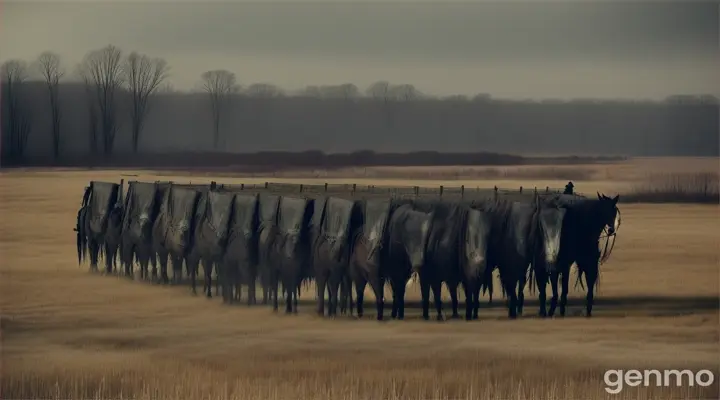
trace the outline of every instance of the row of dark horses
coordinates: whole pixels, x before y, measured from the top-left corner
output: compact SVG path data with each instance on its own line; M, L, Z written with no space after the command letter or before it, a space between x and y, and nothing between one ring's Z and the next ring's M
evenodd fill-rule
M451 293L453 317L458 317L457 289L461 286L465 294L465 319L478 318L480 290L492 284L492 271L497 268L508 300L508 316L514 318L522 312L524 286L529 278L537 283L541 316L553 315L558 305L558 282L563 283L559 303L561 316L565 314L571 264L576 263L587 287L587 315L591 316L594 290L601 254L598 245L602 234L613 236L618 223L617 199L598 194L597 199L565 194L530 194L518 199L490 197L470 200L374 198L357 198L347 195L316 196L282 195L206 185L187 185L164 182L130 182L125 197L121 184L94 181L86 188L76 221L78 262L88 257L93 270L103 255L108 274L120 265L127 276L133 277L138 266L140 278L161 282L179 282L184 264L195 293L198 268L203 265L206 296L212 297L212 271L217 272L216 293L221 285L224 303L240 301L242 288L247 287L247 304L256 304L256 281L262 286L264 304L271 303L277 311L280 294L284 294L286 312L296 312L301 282L314 279L317 290L317 312L324 316L327 290L327 314L333 316L351 306L354 285L357 316L363 316L363 294L368 283L375 294L378 320L383 318L385 282L389 283L393 292L392 317L403 319L406 284L413 273L419 278L424 319L429 319L429 298L432 291L438 319L442 319L441 287L444 282ZM550 309L546 311L546 287L549 280L553 292ZM168 264L173 272L171 281Z

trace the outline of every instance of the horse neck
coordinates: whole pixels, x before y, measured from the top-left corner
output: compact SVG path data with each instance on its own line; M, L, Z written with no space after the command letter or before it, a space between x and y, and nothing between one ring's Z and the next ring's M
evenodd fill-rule
M583 203L574 211L578 213L575 216L577 227L581 227L578 233L588 237L598 238L605 227L606 223L600 217L601 214L598 211L601 204L598 200L587 200L587 202ZM589 221L589 225L584 229L583 225L585 225L585 221Z

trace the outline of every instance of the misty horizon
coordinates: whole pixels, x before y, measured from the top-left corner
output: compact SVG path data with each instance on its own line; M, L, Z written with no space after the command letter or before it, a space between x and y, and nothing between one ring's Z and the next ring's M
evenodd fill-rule
M423 93L442 96L486 93L495 97L519 99L570 98L658 99L677 94L712 94L720 98L720 56L718 52L718 2L611 2L472 2L437 4L402 2L370 3L335 2L245 2L141 3L125 1L83 3L67 1L4 2L0 30L0 61L17 58L30 62L46 49L60 54L69 79L85 53L113 43L125 52L136 51L165 59L171 66L170 84L183 91L197 88L202 72L223 68L235 73L241 86L262 82L271 83L291 92L312 85L356 84L362 92L373 82L383 80L396 84L412 84Z

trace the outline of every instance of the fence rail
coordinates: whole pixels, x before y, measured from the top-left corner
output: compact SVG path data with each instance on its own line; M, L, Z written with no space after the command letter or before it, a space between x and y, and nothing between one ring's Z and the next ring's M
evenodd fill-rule
M238 191L266 192L282 194L331 195L347 195L365 197L379 196L402 197L435 197L463 199L495 197L525 197L536 193L541 195L563 193L562 189L546 187L542 188L521 186L517 189L501 188L496 187L488 188L484 187L448 186L442 185L433 187L421 186L402 186L362 185L353 183L343 184L328 183L320 184L305 184L270 182L256 183L223 184L213 181L207 186L212 189L220 189ZM192 182L184 183L169 181L162 181L173 184L184 184L193 185Z

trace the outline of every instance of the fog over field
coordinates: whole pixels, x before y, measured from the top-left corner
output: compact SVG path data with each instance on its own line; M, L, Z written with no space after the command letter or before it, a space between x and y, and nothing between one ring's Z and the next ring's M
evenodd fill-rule
M0 62L18 58L30 63L47 49L59 54L65 72L62 82L77 80L76 67L88 52L112 44L123 50L123 57L133 51L165 59L171 68L166 82L176 90L202 92L202 73L220 69L234 73L238 84L246 89L256 83L267 83L289 95L304 94L306 98L259 99L268 93L246 90L223 116L221 140L213 147L211 111L206 96L166 92L153 100L140 141L140 151L212 149L232 151L299 150L350 151L354 150L399 151L419 150L652 155L718 155L718 99L720 93L717 1L610 2L578 1L353 2L343 1L241 1L143 2L129 1L46 1L31 2L9 1L2 5L0 28ZM62 151L74 153L88 151L87 103L82 85L71 87L61 82ZM42 155L50 151L49 111L43 85L29 89L34 121L27 149L29 155ZM118 128L114 148L120 152L131 149L127 99L118 94ZM402 94L380 99L370 88L378 81L388 81L391 88L402 88ZM702 104L677 106L688 98L675 95L706 95ZM592 98L623 100L610 103L579 101ZM320 104L306 97L334 98ZM366 93L375 103L358 99Z

